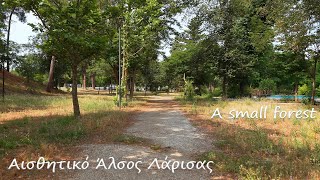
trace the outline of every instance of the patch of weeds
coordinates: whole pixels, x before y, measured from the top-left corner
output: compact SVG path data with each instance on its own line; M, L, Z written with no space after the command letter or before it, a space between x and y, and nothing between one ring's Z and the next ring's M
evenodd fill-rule
M314 126L313 129L314 132L318 134L320 134L320 126Z
M72 140L76 140L81 138L85 133L84 129L80 121L70 116L71 117L66 117L58 118L58 119L41 123L40 127L38 130L39 134L44 138L50 140L48 141L65 142L71 142Z
M312 153L311 157L310 158L310 162L312 165L320 167L320 144L316 144L313 152Z
M219 140L215 142L214 141L214 145L215 147L223 149L224 148L239 148L239 146L231 141L229 140Z
M240 168L240 179L254 180L258 180L262 179L261 177L261 173L259 168L247 168L241 165Z
M8 136L4 138L1 138L0 141L0 149L2 149L6 150L16 148L19 144L18 145L19 139L19 137L15 136Z
M142 138L130 135L124 134L117 136L114 138L115 143L116 142L118 142L128 144L140 144L145 142L146 141Z
M157 151L162 149L161 145L155 144L156 145L152 145L149 147L153 150Z
M191 114L195 115L198 114L197 109L197 103L195 100L192 105L192 110Z
M301 124L301 120L296 118L293 120L293 125L297 125L300 126Z
M29 124L30 118L26 117L21 120L18 120L10 121L5 125L12 127L21 127L19 128L27 126Z

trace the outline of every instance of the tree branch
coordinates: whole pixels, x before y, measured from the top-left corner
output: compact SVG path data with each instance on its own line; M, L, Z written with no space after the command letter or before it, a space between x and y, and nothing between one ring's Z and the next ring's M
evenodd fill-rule
M129 57L133 57L134 56L144 49L144 47L141 47L140 49L133 54L129 55Z
M43 18L38 12L37 10L33 9L32 10L32 11L40 20L44 27L48 30L50 29L48 25L47 27L47 25Z

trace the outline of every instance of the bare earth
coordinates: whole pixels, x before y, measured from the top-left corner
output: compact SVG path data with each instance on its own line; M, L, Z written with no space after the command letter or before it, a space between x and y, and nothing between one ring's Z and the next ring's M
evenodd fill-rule
M196 155L200 154L212 148L212 141L194 127L184 115L178 110L177 106L172 101L172 97L152 97L147 104L146 111L137 116L134 124L128 128L126 134L150 140L154 144L161 146L166 151L156 151L144 146L135 145L113 144L91 145L89 144L81 147L83 150L83 154L89 156L90 165L89 169L78 171L71 179L81 179L85 180L98 179L137 179L141 180L148 179L208 179L213 175L209 171L204 169L198 170L197 169L189 170L177 169L174 174L169 170L160 170L155 166L149 169L148 168L152 161L156 158L159 160L159 164L168 157L167 161L172 160L188 162L197 160ZM108 157L114 157L116 162L125 161L134 161L132 162L143 161L138 166L141 170L140 174L136 168L129 170L127 168L120 170L99 168L95 169L98 163L95 161L99 158L104 158L107 168L111 161Z

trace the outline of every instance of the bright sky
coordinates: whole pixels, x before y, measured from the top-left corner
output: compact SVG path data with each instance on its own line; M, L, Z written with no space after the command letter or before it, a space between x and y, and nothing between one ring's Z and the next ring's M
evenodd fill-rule
M11 27L11 31L10 40L13 41L14 41L20 44L26 44L29 42L29 38L30 36L34 36L36 33L32 31L32 28L27 24L30 23L38 23L39 21L36 17L29 13L25 15L27 16L27 22L25 23L21 23L14 15L13 17L13 21Z

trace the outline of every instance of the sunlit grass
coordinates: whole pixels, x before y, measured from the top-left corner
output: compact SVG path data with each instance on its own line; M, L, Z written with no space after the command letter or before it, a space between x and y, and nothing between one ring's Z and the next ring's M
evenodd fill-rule
M306 110L313 107L297 103L283 103L275 101L263 100L242 99L231 101L225 101L201 98L197 98L192 102L184 101L183 98L177 98L183 104L182 108L194 119L196 124L209 130L215 140L213 151L204 154L200 157L203 159L214 160L217 171L227 174L232 173L236 177L243 179L287 179L291 177L302 179L300 178L318 179L320 176L320 133L319 129L320 121L319 107L315 107L317 118L299 119L296 118L274 119L273 116L274 107L279 106L285 111L296 110ZM268 106L267 115L267 119L253 119L243 118L231 120L227 118L230 110L247 111L251 112L260 109L261 106ZM219 108L224 119L215 118L211 119L212 114L216 108Z
M145 101L141 98L137 98L129 104L129 107L124 108L120 111L114 104L112 96L86 94L88 95L79 95L79 101L81 112L81 118L76 120L73 116L72 101L70 95L45 96L15 95L7 96L5 104L0 105L2 112L0 116L0 156L5 155L16 149L30 147L35 150L40 149L45 145L56 144L62 144L71 145L89 138L94 139L96 143L103 143L112 141L121 134L123 130L127 125L130 119L132 111Z

